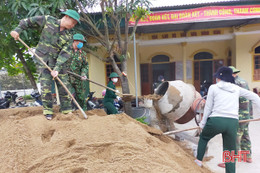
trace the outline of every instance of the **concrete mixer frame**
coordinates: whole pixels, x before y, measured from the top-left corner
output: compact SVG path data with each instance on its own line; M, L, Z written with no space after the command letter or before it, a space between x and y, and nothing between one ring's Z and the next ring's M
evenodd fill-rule
M205 99L206 101L207 95L206 95L202 97L197 104L195 109L194 112L195 116L194 117L195 122L197 125L198 127L200 122L201 122L203 115L205 103L204 104Z

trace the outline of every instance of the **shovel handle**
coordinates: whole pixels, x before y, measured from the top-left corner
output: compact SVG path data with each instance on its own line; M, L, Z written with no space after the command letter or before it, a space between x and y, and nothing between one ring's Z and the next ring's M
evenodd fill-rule
M76 100L73 96L68 89L60 79L59 77L54 78L59 81L59 82L69 95L79 109L83 115L86 120L87 118L87 116ZM32 52L45 67L51 72L52 70L42 59L42 58L37 55L24 41L19 38L21 37L18 37L18 39L24 46L28 48L28 50Z
M168 135L177 133L185 131L195 130L201 128L199 127L195 127L191 128L180 130L171 131L163 133L164 135ZM244 120L240 120L239 123L243 123L255 121L260 121L260 118L256 118L258 119L252 119Z
M85 79L95 84L110 90L122 95L124 95L119 92L113 89L106 86L93 81L87 78ZM67 71L68 73L75 76L79 78L83 77L79 75L70 71Z
M191 128L180 130L171 131L163 133L164 135L168 135L177 133L187 131L199 129L201 127L194 127L192 128Z

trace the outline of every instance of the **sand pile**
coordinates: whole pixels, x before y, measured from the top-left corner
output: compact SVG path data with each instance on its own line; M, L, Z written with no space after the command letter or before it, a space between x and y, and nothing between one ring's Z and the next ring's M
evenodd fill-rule
M190 172L211 172L204 168L201 168L194 164L194 158L191 156L172 140L164 136L160 135L161 131L149 127L138 122L124 114L104 116L104 111L98 111L86 112L90 117L86 120L78 116L79 112L74 113L74 115L65 115L59 114L51 121L47 121L43 115L40 107L35 107L31 108L20 108L4 110L0 110L0 168L0 172L17 173L45 173L49 172L58 173L107 173L122 172L129 173L133 172L148 173L163 173L167 172L172 173L178 172L183 173Z

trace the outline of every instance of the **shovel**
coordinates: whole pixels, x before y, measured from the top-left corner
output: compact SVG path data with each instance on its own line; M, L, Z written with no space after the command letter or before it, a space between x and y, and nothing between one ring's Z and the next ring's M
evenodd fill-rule
M72 99L76 105L83 115L86 120L87 118L87 116L76 100L65 85L64 84L59 78L59 77L54 78L57 79L59 82L63 87ZM52 70L42 59L41 57L40 57L33 51L32 50L25 42L18 37L18 40L32 52L45 67L51 72Z
M110 90L115 92L116 93L117 93L123 96L124 97L132 97L132 95L130 94L123 94L118 91L108 87L104 85L98 83L87 78L85 79L95 84ZM79 78L83 77L79 75L70 71L67 71L68 73L75 76Z
M193 130L200 129L199 125L198 127L189 128L187 129L179 130L171 131L163 133L164 135L168 135L177 133L187 131ZM253 119L243 120L239 120L239 123L244 123L256 121L260 121L260 118L256 118L258 119Z

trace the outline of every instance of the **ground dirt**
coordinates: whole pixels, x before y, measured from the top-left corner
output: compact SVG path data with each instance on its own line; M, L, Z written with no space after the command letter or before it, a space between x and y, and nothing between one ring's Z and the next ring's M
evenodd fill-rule
M57 107L54 119L50 121L46 120L42 113L42 107L27 107L25 108L19 108L0 110L0 172L15 173L115 173L130 173L134 172L143 173L195 173L199 172L206 173L211 172L206 168L200 168L194 162L194 158L183 148L171 139L163 135L161 131L145 125L133 119L125 114L111 115L106 115L103 110L97 110L86 112L89 119L84 119L82 115L77 111L70 115L64 115L57 112Z

